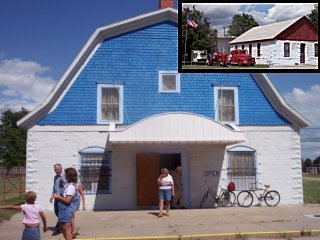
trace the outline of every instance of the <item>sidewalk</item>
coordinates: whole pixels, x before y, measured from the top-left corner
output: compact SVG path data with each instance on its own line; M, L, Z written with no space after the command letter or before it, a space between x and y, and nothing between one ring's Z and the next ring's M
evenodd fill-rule
M225 240L238 239L288 239L315 240L320 238L320 217L310 217L314 215L320 215L320 204L302 206L288 205L278 206L273 208L265 206L260 207L252 206L248 208L234 207L228 208L172 210L170 217L164 216L158 219L156 210L126 211L102 211L98 212L88 211L81 211L76 213L76 225L80 234L78 239L156 239L221 239ZM0 226L0 239L13 240L21 239L23 225L21 224L22 214L20 213L13 216L11 220L2 222ZM53 212L46 212L47 219L49 228L55 225L56 218ZM41 236L43 240L52 239L58 240L63 238L62 234L52 237L52 231L49 231ZM307 235L312 229L311 236L300 238L301 232Z

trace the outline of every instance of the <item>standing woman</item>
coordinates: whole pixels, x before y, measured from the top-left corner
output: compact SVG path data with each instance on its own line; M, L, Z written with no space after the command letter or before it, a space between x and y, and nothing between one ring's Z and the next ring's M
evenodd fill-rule
M76 185L76 191L73 202L74 202L74 213L73 218L71 221L71 230L73 237L77 237L75 236L80 235L76 230L75 223L75 215L76 211L79 211L80 207L80 203L82 200L82 210L85 210L85 199L84 190L82 184L78 181Z
M166 215L169 216L170 216L170 205L171 197L174 196L174 185L172 177L169 173L167 168L162 168L160 177L158 178L159 192L159 208L160 212L158 216L158 217L162 217L163 215L163 206L165 200L166 208Z
M66 179L68 183L64 186L64 188L59 194L58 192L54 194L54 198L58 200L58 218L60 229L61 229L64 236L65 240L72 240L73 236L71 230L71 226L70 224L73 217L74 211L74 196L76 193L76 184L78 180L77 173L76 169L72 168L68 168L66 169L65 170L65 179Z

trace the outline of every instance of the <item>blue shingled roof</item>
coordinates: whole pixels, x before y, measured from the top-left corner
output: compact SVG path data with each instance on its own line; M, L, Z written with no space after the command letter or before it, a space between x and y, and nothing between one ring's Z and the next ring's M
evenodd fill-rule
M204 74L186 73L181 75L181 92L176 94L166 94L158 92L158 73L162 70L177 70L178 45L177 36L177 23L167 21L142 28L104 40L90 60L74 82L55 110L38 122L39 125L67 124L97 124L97 83L119 83L124 85L124 124L131 124L144 118L157 114L167 112L190 112L214 118L214 96L213 85L218 84L239 86L239 119L240 125L281 125L290 123L285 119L277 114L250 74L216 74L210 73Z

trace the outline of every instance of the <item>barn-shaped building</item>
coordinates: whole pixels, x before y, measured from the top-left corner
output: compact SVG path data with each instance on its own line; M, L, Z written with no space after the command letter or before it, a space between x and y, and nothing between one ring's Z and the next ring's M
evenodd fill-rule
M185 205L190 208L199 208L202 197L209 186L219 192L219 187L233 180L238 190L270 184L281 193L281 204L303 204L300 139L299 130L309 125L307 120L287 104L269 79L265 74L211 73L178 73L178 12L172 8L164 8L159 10L99 28L96 30L49 95L39 106L19 121L19 125L28 130L27 149L27 166L26 189L38 191L38 202L48 210L54 207L48 200L51 193L54 174L53 167L54 163L61 163L64 168L74 167L78 170L86 195L87 209L135 209L158 206L157 181L162 166L173 170L180 164L183 169L182 176L184 184Z

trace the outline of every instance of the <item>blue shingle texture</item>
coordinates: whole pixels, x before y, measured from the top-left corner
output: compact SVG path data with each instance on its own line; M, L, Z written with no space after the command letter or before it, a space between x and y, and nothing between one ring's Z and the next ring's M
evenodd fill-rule
M159 93L158 89L159 77L159 71L177 71L178 65L178 35L177 24L169 21L159 23L104 40L100 46L69 89L63 98L54 110L37 123L41 125L97 125L97 83L116 84L123 84L124 88L124 124L132 124L142 119L156 114L168 112L188 112L202 115L214 119L214 84L223 85L237 85L239 98L239 125L285 125L289 122L276 112L266 98L250 74L222 73L188 73L180 74L181 86L181 93Z

